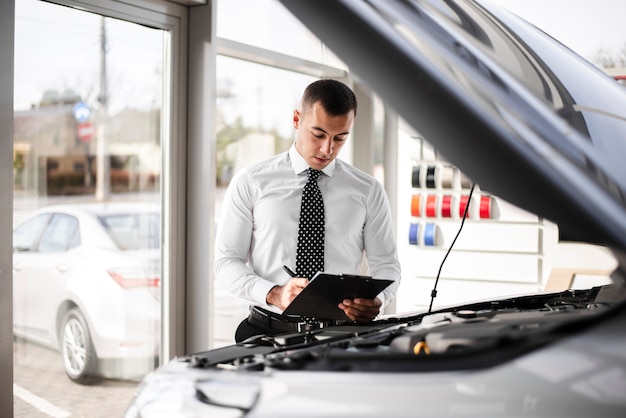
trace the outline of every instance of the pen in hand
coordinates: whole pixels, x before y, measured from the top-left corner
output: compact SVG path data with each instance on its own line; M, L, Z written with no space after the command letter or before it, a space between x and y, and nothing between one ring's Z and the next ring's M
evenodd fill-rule
M285 265L284 264L283 268L288 275L293 278L297 277L297 274L288 267Z

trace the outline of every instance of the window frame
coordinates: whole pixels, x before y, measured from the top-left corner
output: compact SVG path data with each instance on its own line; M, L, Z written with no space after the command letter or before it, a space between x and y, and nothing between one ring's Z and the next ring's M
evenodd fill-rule
M135 0L132 4L116 0L45 0L51 3L67 6L167 31L165 41L164 93L163 114L170 116L161 120L163 161L161 181L162 205L162 258L163 262L161 362L165 363L172 357L186 353L185 315L186 228L187 130L187 38L189 9L183 5L162 0ZM0 356L4 359L0 364L0 416L13 416L13 378L12 273L12 264L13 186L12 158L13 152L13 88L14 54L15 0L0 2L0 65L0 159L0 193L5 203L0 208ZM208 109L197 109L198 113Z

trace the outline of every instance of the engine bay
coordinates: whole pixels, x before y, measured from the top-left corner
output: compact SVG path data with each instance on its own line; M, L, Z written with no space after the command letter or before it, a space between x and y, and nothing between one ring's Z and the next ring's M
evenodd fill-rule
M191 355L184 358L192 367L258 371L269 370L382 371L386 372L450 370L468 370L493 366L545 345L594 323L612 312L610 308L623 299L624 288L611 285L582 290L574 290L469 304L411 316L394 316L363 325L350 323L298 333L275 336L258 336L238 344Z

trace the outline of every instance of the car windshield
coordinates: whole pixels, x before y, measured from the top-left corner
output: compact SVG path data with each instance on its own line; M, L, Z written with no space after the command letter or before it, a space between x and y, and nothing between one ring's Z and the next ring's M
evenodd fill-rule
M101 215L98 218L113 241L120 250L130 250L153 249L158 249L160 244L159 223L159 218L158 214L150 213L123 213L125 214Z

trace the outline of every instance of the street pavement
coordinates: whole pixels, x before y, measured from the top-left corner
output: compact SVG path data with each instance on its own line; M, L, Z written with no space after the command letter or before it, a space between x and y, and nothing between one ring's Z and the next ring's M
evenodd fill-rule
M67 377L62 367L60 353L33 343L18 339L14 341L13 359L14 363L14 418L63 418L67 417L76 418L100 418L123 417L124 412L131 401L140 383L133 381L101 380L90 385L80 385L73 382Z

